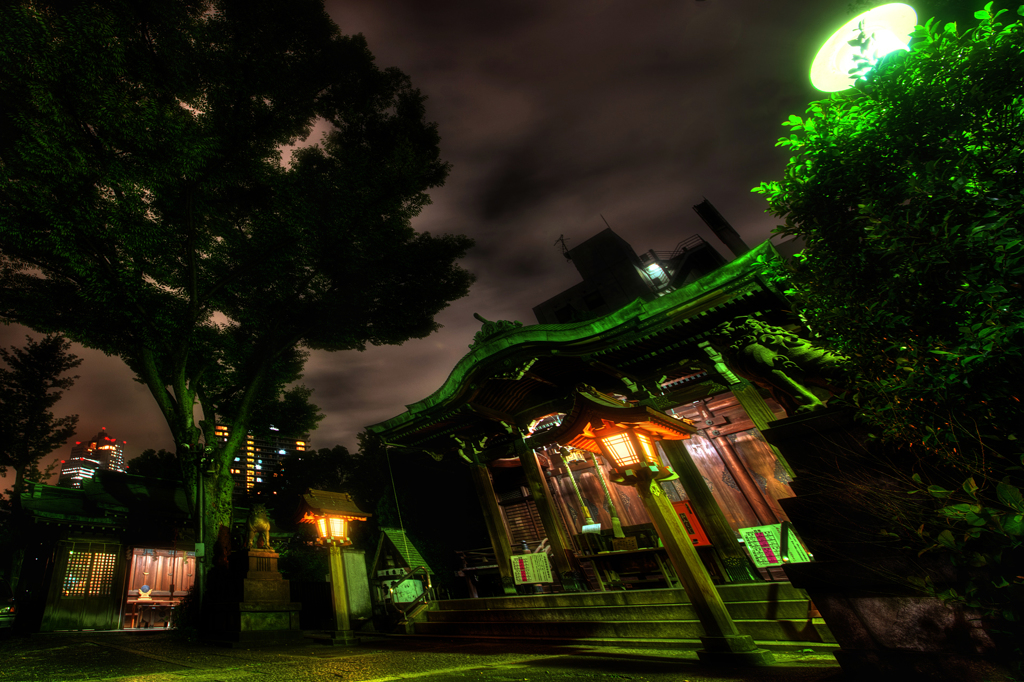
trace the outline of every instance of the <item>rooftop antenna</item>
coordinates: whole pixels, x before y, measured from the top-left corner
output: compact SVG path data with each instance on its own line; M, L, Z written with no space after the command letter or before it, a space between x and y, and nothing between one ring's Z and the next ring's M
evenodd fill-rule
M609 230L610 229L611 229L610 225L604 217L603 214L599 214L602 219L605 223Z
M560 235L554 244L555 245L561 245L563 255L567 261L571 261L572 257L566 245L564 235Z

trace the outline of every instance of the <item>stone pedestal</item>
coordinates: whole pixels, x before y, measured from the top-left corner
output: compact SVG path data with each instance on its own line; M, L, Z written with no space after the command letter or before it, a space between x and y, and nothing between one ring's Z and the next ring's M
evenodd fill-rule
M929 575L940 590L957 576L946 556L908 551L878 535L883 523L872 503L874 492L905 496L908 486L885 467L891 463L901 467L902 454L868 439L868 432L847 412L828 410L771 422L762 435L780 450L796 474L791 486L797 496L779 501L816 560L784 567L793 586L805 589L842 648L833 655L852 679L961 680L1001 679L993 640L981 626L980 615L967 609L951 607L917 590L908 578Z
M235 551L231 556L230 567L227 571L211 572L208 582L208 598L211 603L211 627L209 634L209 641L232 646L248 646L297 638L300 634L300 619L301 603L290 601L290 586L278 570L277 563L279 554L264 550Z

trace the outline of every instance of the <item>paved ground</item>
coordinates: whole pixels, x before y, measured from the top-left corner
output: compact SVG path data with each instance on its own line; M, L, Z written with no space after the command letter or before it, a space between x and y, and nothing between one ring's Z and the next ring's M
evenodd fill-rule
M749 669L712 669L698 663L695 651L578 646L555 646L512 642L490 643L446 642L388 638L365 639L356 647L330 647L306 639L292 645L249 649L232 649L186 643L168 632L102 633L50 634L0 640L0 682L75 682L98 679L121 682L311 682L416 680L420 682L523 681L567 682L571 680L659 682L721 682L742 680L772 682L843 682L844 678L834 658L828 653L774 652L778 662L772 667Z

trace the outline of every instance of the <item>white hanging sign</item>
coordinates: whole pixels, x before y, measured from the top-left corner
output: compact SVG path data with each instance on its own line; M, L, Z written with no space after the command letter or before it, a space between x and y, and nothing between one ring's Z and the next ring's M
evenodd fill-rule
M554 582L547 553L541 552L533 554L516 555L511 558L512 571L515 584L525 584L548 583Z

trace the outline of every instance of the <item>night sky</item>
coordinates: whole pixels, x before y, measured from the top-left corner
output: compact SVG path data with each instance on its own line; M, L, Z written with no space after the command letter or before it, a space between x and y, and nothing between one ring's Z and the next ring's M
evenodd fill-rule
M452 304L438 319L444 329L425 339L358 352L312 354L303 383L314 389L313 399L327 415L312 437L313 447L356 446L356 434L366 426L393 417L440 386L480 328L472 314L533 324L532 307L580 280L555 243L562 234L571 249L606 227L600 215L638 251L671 249L696 233L730 256L690 207L707 197L751 246L768 239L778 220L765 213L766 203L749 189L781 175L787 156L773 144L785 132L780 123L818 97L806 77L816 50L831 32L851 18L850 0L562 0L456 1L338 0L326 5L344 33L364 33L380 67L398 66L427 97L428 118L439 123L442 156L454 166L445 186L432 193L433 203L413 222L417 230L469 234L477 243L463 264L478 276L469 296ZM174 448L169 433L151 397L119 360L76 346L84 360L78 381L56 408L58 414L79 413L78 440L90 437L102 427L127 443L128 458L147 448ZM0 328L1 345L22 344L27 329L13 326Z

